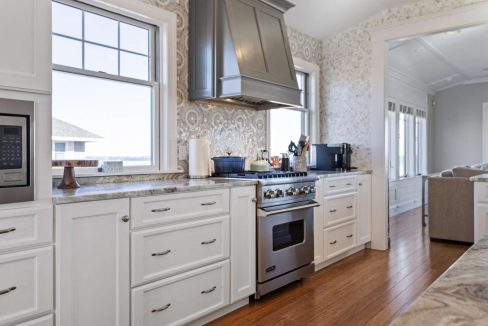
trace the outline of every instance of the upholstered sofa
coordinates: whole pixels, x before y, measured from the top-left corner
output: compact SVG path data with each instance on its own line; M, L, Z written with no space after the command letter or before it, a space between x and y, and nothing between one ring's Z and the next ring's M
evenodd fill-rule
M474 185L468 178L488 172L486 170L467 167L456 167L454 169L442 172L439 177L430 177L428 180L428 196L429 234L431 239L448 240L473 243L474 239L474 201L473 197Z

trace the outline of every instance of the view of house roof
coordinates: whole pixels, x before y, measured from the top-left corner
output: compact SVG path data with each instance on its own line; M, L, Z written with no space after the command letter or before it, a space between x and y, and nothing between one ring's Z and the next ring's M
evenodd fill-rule
M59 119L53 117L52 122L53 138L78 138L87 140L90 139L101 139L104 138L100 136L84 129L72 124Z

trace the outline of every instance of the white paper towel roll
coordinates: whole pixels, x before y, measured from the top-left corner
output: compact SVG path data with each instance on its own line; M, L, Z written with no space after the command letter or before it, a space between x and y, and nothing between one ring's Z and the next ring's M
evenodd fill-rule
M189 178L205 178L209 176L209 144L206 138L199 139L189 139Z

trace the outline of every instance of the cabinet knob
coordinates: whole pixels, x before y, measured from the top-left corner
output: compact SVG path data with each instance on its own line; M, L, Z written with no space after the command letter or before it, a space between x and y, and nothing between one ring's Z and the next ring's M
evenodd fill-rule
M128 215L124 215L121 219L124 223L127 223L130 219Z
M257 199L256 198L252 198L251 202L252 201L254 203L258 202L257 201Z

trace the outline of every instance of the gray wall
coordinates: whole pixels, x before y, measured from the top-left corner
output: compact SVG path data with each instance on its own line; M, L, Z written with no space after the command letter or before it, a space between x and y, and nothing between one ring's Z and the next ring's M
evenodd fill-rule
M461 85L438 92L435 96L435 100L436 104L433 110L434 122L434 147L429 149L429 153L434 155L433 162L435 171L439 171L450 168L457 165L468 165L482 162L482 108L483 102L488 102L488 83L481 84Z
M428 114L427 137L427 154L428 152L427 171L428 173L432 173L436 172L436 168L434 162L435 159L433 154L435 146L434 137L435 133L434 132L434 124L435 118L434 111L434 107L433 102L434 104L435 99L434 95L428 94L428 110L427 114Z

